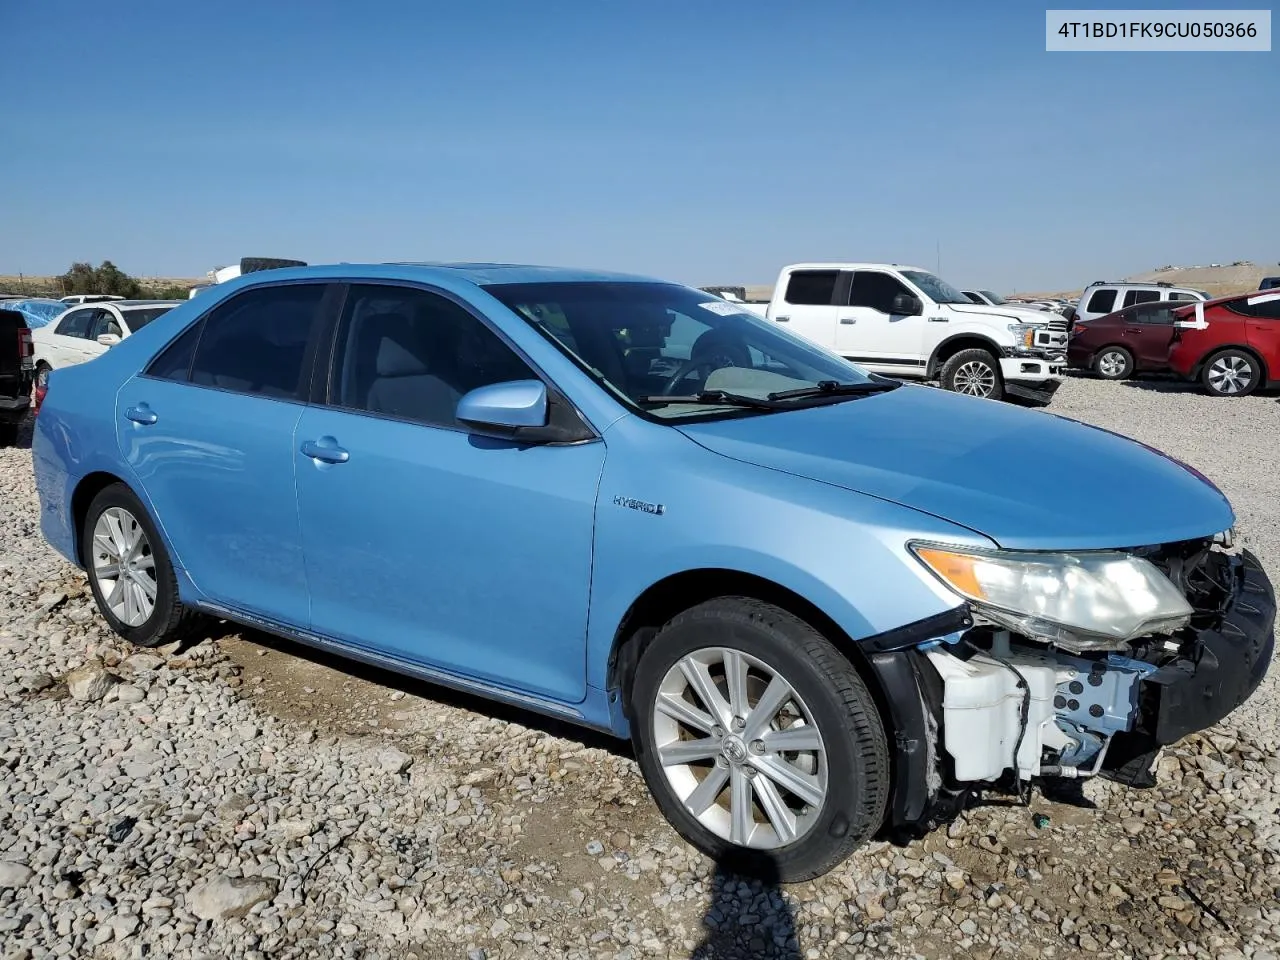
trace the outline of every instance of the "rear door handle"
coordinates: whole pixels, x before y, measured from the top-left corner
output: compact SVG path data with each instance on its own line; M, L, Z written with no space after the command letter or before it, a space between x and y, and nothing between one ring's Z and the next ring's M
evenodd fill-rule
M128 408L125 412L125 417L134 422L143 425L152 425L157 422L158 416L152 411L146 403L139 404Z
M856 323L856 318L852 317L841 317L839 323L846 325L852 325Z
M789 316L775 316L775 322L789 322L790 318Z
M332 437L325 437L318 441L305 441L301 446L301 451L304 456L327 463L337 464L346 462L350 459L348 451L338 446Z

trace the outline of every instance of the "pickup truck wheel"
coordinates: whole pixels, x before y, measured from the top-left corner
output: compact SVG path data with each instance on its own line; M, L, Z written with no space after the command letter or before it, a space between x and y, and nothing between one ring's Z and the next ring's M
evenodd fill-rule
M83 555L92 592L102 615L114 632L137 646L156 647L177 639L197 616L180 603L175 575L164 546L145 509L128 487L117 482L99 492L88 507L82 532Z
M1121 347L1115 346L1110 346L1099 351L1094 361L1094 371L1099 377L1109 380L1119 380L1126 379L1132 374L1134 367L1134 360L1129 351Z
M945 361L940 373L940 382L945 389L964 394L992 399L1002 399L1004 395L1004 386L998 362L986 349L972 348L959 351Z
M1209 393L1216 396L1244 396L1253 392L1257 387L1261 379L1261 369L1258 360L1250 353L1237 349L1227 349L1212 356L1204 365L1201 377L1204 386Z
M0 422L0 447L8 447L16 444L19 427L18 423Z
M752 599L729 597L705 602L675 617L659 631L640 657L629 698L630 723L638 762L658 806L687 842L730 870L784 882L808 880L828 872L871 836L883 822L890 790L890 762L887 738L871 694L857 671L828 641L807 624L777 607Z

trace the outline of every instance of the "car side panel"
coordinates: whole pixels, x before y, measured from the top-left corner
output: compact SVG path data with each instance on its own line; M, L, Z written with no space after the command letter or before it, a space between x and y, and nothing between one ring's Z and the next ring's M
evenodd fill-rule
M609 656L618 629L629 608L649 587L673 575L694 570L728 570L762 577L803 597L833 619L854 641L955 608L959 600L939 584L915 573L916 562L902 546L912 536L990 548L992 542L972 531L903 507L826 484L735 461L705 449L673 428L628 415L614 424L605 435L610 451L601 480L588 643L588 683L605 689Z

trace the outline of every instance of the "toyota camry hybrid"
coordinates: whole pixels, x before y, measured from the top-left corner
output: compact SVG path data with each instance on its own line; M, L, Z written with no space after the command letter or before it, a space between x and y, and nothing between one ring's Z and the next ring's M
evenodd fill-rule
M657 804L684 839L727 866L792 881L824 874L875 833L914 828L950 816L976 787L1023 791L1030 781L1102 775L1142 784L1161 747L1218 721L1252 694L1273 655L1274 590L1256 558L1233 537L1234 512L1223 494L1196 470L1129 439L1063 418L876 376L726 301L681 285L615 274L489 264L343 265L262 270L216 286L156 319L91 362L53 371L35 427L33 454L45 538L86 573L102 616L116 633L143 647L169 642L202 616L249 625L331 652L628 737ZM1068 474L1091 502L1067 506L1050 478Z

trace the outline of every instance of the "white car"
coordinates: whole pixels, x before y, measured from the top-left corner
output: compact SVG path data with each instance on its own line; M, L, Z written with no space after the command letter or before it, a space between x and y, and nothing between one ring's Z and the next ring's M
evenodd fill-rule
M46 384L49 371L84 362L100 355L112 346L180 303L172 300L114 300L91 303L70 308L44 327L32 331L37 383L40 387Z

